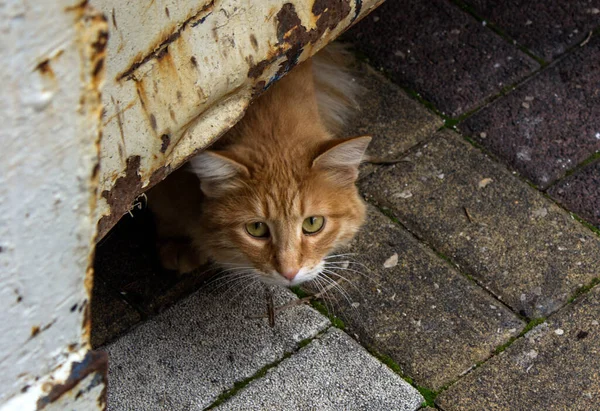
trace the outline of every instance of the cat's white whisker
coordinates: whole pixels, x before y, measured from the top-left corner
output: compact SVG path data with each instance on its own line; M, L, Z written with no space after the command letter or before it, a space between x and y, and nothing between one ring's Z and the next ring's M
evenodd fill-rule
M346 300L351 306L352 302L352 301L345 289L341 286L339 282L329 277L323 273L322 272L321 276L325 281L334 286L334 289L338 290L340 293Z
M338 257L342 257L347 256L358 255L355 253L346 253L342 254L330 255L323 258L323 260L332 259L330 258Z

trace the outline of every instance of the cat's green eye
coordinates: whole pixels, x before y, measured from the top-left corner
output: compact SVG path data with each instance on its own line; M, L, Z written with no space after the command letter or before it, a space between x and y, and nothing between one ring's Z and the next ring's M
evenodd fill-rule
M320 231L324 227L325 219L323 216L312 216L305 219L302 224L302 229L305 234L314 234Z
M265 238L269 237L269 230L268 225L262 222L252 222L245 225L246 230L251 236L259 238Z

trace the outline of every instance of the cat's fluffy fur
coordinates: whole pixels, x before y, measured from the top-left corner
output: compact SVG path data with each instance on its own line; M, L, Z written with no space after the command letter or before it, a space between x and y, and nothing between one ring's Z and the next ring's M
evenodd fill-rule
M188 166L176 171L149 193L149 204L156 217L161 261L166 268L187 272L209 259L228 267L247 267L244 271L266 282L290 286L315 278L323 268L324 257L353 238L365 219L365 206L355 186L359 166L371 137L337 139L337 134L356 105L356 97L359 87L343 66L344 52L338 48L328 48L309 60L299 65L256 100L249 108L244 118L208 150L191 159ZM303 220L312 216L325 216L325 223L320 232L309 236L302 231ZM246 231L246 224L258 221L266 223L270 231L269 238L254 238Z

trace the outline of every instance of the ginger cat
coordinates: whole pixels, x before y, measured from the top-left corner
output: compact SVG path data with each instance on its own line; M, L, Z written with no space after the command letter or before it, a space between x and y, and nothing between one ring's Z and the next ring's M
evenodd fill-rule
M159 255L164 268L187 273L210 259L221 266L270 284L290 286L314 279L322 274L328 254L349 242L358 231L365 217L365 206L355 186L359 167L371 138L367 136L341 139L335 137L354 105L357 87L353 79L338 61L343 57L340 50L328 48L298 66L251 104L242 120L211 147L190 160L189 164L173 173L163 182L149 192L149 205L155 215L159 238Z

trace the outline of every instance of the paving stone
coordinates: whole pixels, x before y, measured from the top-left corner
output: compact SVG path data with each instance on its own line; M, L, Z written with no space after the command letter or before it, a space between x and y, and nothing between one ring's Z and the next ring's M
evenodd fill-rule
M467 0L477 14L496 25L520 44L530 49L533 53L547 61L551 60L563 53L569 48L583 41L587 36L589 32L600 26L600 3L596 0L543 1L511 0L499 2L492 0Z
M576 213L600 229L600 161L595 161L551 187L547 192L568 209Z
M371 410L418 410L424 398L417 391L348 336L338 329L332 328L327 333L313 341L294 355L267 372L265 376L252 382L230 400L216 409L220 410L340 410L344 409Z
M460 129L466 134L471 136L505 162L543 189L600 149L600 36L596 36L585 46L532 79L506 97L494 102L460 125Z
M548 315L562 306L578 287L588 283L597 276L600 263L600 239L537 191L524 183L450 131L440 133L432 142L406 157L412 164L402 163L369 176L361 182L362 190L383 206L389 207L394 215L409 229L428 242L437 250L446 255L517 312L530 318Z
M422 1L418 0L397 0L386 2L348 32L345 38L353 42L360 51L370 58L376 67L385 69L397 84L415 90L448 116L456 117L477 107L488 97L496 94L504 87L512 84L538 67L538 63L451 3L443 0Z
M151 319L105 348L109 355L108 410L179 410L202 409L211 404L223 391L233 388L235 382L249 378L263 367L282 359L284 355L298 348L299 342L315 336L329 326L329 320L308 306L295 306L277 315L275 327L270 328L265 318L254 319L250 316L261 315L266 311L263 286L259 286L254 290L243 290L243 295L236 296L226 292L197 292L161 314ZM284 289L276 289L275 305L281 305L296 298L292 293Z
M140 314L132 307L123 300L115 291L110 289L101 279L95 277L91 305L92 320L91 337L91 344L94 349L99 347L112 340L128 330L142 319Z
M214 270L203 268L194 273L178 276L161 268L157 258L153 220L149 209L136 211L133 218L127 215L110 231L97 247L95 261L95 276L120 293L123 298L145 315L152 315L160 312L197 289L206 282L207 274L213 274Z
M488 358L496 347L505 343L523 329L524 323L505 307L481 288L459 273L410 234L370 205L366 225L348 249L355 254L348 268L362 273L333 268L353 284L342 282L350 301L339 298L332 311L342 318L350 334L355 335L365 345L392 358L402 369L403 373L411 377L420 385L436 390L453 381L477 363ZM336 279L338 274L331 274L331 278ZM334 268L341 263L332 263Z
M437 398L436 403L446 411L459 410L596 410L600 401L600 311L600 288L596 287L584 300L568 307L551 318L548 322L535 328L512 345L505 351L465 377Z
M365 91L360 100L360 105L362 109L350 124L348 134L353 135L372 135L373 139L369 147L369 152L378 157L395 158L420 142L432 136L443 124L442 119L428 110L418 102L407 95L404 91L366 64L362 64L358 72L359 80Z

